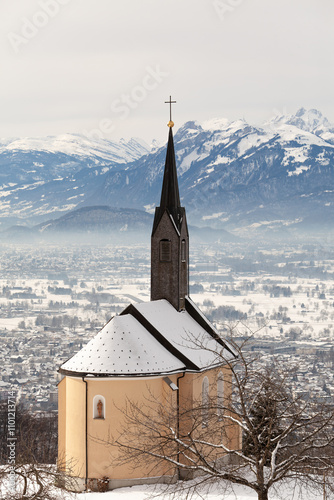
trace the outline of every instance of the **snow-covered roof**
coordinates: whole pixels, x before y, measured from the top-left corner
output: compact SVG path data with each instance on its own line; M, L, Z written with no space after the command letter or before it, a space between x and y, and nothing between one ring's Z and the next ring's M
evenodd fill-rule
M138 304L134 306L159 333L163 336L166 341L190 361L199 369L203 369L222 362L222 357L227 358L231 358L231 353L222 347L192 315L187 310L177 311L166 299ZM202 317L208 324L208 320L202 315Z
M185 368L184 364L162 346L150 333L144 326L142 326L131 314L113 317L89 343L61 366L61 370L86 374L107 375L141 375L165 373L182 370Z
M224 359L234 357L231 349L222 342L214 338L217 333L209 322L187 297L187 306L185 311L178 311L165 299L128 306L120 315L111 319L102 329L87 345L61 366L60 371L65 374L107 376L146 376L184 371L199 371L222 363L222 355Z

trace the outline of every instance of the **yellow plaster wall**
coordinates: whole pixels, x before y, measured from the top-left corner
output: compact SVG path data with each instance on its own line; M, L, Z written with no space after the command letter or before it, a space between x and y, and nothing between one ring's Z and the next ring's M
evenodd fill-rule
M133 403L144 404L146 414L150 404L154 406L156 401L160 401L167 417L170 408L176 406L177 396L178 391L174 391L163 381L163 377L155 378L111 379L86 379L88 384L87 403L87 422L88 438L87 442L88 456L88 478L101 478L105 476L111 479L126 479L146 477L158 477L162 475L171 475L176 472L175 468L171 468L164 464L149 464L146 458L142 456L135 469L131 465L124 463L119 463L120 454L117 448L109 445L113 438L117 438L125 424L124 411L127 399ZM59 454L66 448L67 459L72 458L73 475L80 477L85 477L86 466L85 461L85 432L86 390L84 382L79 378L65 377L59 385ZM227 367L221 367L198 374L187 373L184 377L177 374L169 377L177 385L179 378L179 399L180 407L190 409L201 403L202 399L202 383L205 376L209 378L209 388L210 396L214 401L217 396L217 383L218 375L222 370L224 377L224 396L226 401L231 395L231 375ZM217 443L223 441L231 447L239 448L240 444L240 434L236 425L223 429L225 421L221 420L221 432L215 432L214 439ZM105 399L105 419L93 419L93 400L95 395L102 395ZM180 420L180 431L182 435L193 422L188 417ZM177 425L176 416L170 415L170 425L176 429ZM221 450L213 459L222 455ZM204 432L200 426L199 432Z
M164 383L162 378L144 379L136 379L128 380L119 378L115 379L88 381L88 461L89 465L88 472L89 478L100 478L104 476L114 479L126 479L142 477L156 477L168 473L166 467L162 465L148 466L147 460L141 458L139 466L134 469L131 465L118 463L120 456L117 447L108 445L113 439L117 437L124 427L125 416L123 412L126 405L126 397L133 404L145 404L146 411L151 401L156 402L160 398L167 403L168 399L174 397L170 388ZM93 399L96 394L104 397L106 402L105 419L93 419Z
M168 405L176 402L176 393L160 378L148 378L127 380L119 378L104 380L88 380L87 413L88 418L87 422L88 478L101 478L105 476L114 479L126 479L142 477L153 477L174 473L164 464L156 465L148 468L147 461L142 459L139 468L134 469L128 464L115 464L119 457L118 449L108 445L119 433L124 425L124 415L121 410L125 408L127 398L133 403L149 405L147 400L157 401L159 396L167 412ZM60 451L66 447L67 459L72 458L72 475L85 478L85 385L81 379L66 377L59 386L59 407ZM93 400L95 395L102 395L105 399L105 419L93 419ZM176 384L178 379L175 375L169 378Z
M204 378L207 377L209 382L209 404L215 405L217 401L217 384L220 371L223 375L224 385L224 406L228 406L232 396L232 375L228 366L224 366L199 373L187 373L183 379L180 379L180 387L181 397L180 404L181 408L193 409L200 408L199 412L194 410L192 419L186 416L180 421L180 432L184 434L191 429L195 427L198 429L194 432L194 437L206 439L211 443L218 444L222 443L232 449L240 449L241 445L241 436L240 427L236 424L231 423L228 419L221 419L215 418L216 410L209 418L209 423L208 427L202 427L202 386ZM205 446L202 451L213 461L225 454L223 450L215 450ZM225 415L231 414L227 409Z
M86 390L84 382L79 378L66 377L58 384L58 400L59 408L58 412L59 430L59 442L58 461L60 463L66 460L66 469L71 476L80 477L84 477L86 468L85 457L85 404Z
M58 466L61 470L65 470L66 457L65 453L66 445L66 378L63 378L58 385Z

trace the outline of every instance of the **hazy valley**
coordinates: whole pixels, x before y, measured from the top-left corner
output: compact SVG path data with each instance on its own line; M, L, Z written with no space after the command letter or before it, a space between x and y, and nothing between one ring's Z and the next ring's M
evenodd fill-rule
M150 300L150 245L133 243L132 245L73 245L63 246L52 244L36 247L29 245L0 245L1 261L0 297L1 315L1 361L3 368L0 383L3 395L6 390L17 390L24 405L34 410L53 410L57 408L56 399L57 367L76 352L114 315L130 303ZM261 242L256 246L233 243L207 245L194 243L191 247L190 295L223 335L229 335L232 328L234 337L252 337L248 348L259 352L264 363L273 363L277 356L284 362L298 365L296 376L293 382L295 390L323 400L334 394L334 381L331 369L334 365L333 339L334 335L334 247L329 244L325 247L313 243L294 246L279 244L275 247Z

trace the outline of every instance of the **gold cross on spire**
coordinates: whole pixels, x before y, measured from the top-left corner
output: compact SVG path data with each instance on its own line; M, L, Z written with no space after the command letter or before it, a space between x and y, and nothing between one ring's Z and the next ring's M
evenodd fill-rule
M172 104L175 103L176 103L176 101L172 101L170 95L170 99L171 100L167 101L164 102L170 105L170 120L168 124L166 125L171 128L174 126L174 122L172 120Z

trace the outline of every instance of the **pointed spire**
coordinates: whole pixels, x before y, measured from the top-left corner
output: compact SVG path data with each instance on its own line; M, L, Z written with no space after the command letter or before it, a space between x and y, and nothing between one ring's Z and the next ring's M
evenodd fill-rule
M165 166L162 190L161 194L160 207L163 210L167 208L172 214L175 209L180 208L180 201L178 183L176 165L174 147L172 128L170 126L169 130L169 134Z
M180 229L180 225L184 214L184 210L181 206L180 200L176 165L172 127L169 123L169 133L165 165L162 190L161 195L160 206L156 208L155 218L154 220L152 233L153 235L165 211L168 212L174 221L174 223L178 230Z
M168 124L169 132L162 189L161 194L160 206L156 207L151 240L151 300L167 299L178 312L185 308L185 299L189 292L189 238L186 217L185 208L181 207L177 175L172 128L174 124L171 119L171 106L173 102L171 98L167 102L170 106L170 120Z

